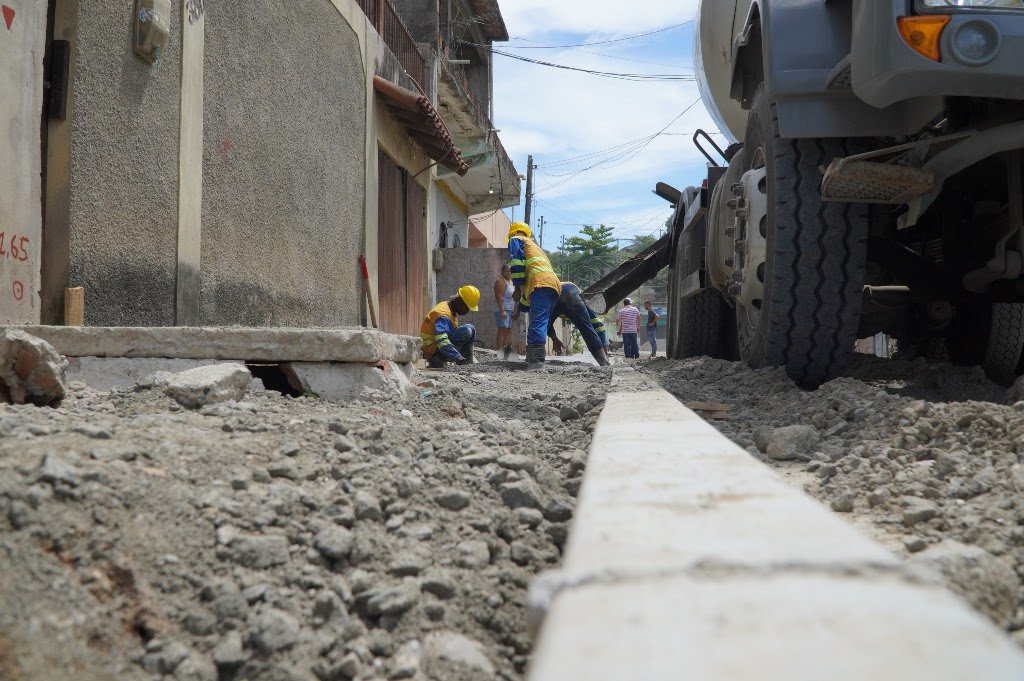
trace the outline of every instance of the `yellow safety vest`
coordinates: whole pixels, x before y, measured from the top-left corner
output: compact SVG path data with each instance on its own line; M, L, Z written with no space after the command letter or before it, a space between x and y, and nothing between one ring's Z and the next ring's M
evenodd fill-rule
M522 265L526 268L525 284L523 293L527 300L536 288L550 288L561 294L561 283L556 274L546 253L532 239L522 236L513 236L512 239L521 239L524 243L525 260L510 260L510 266Z
M437 304L427 315L421 325L420 335L422 343L422 351L425 358L431 358L440 348L452 344L447 334L436 334L436 322L441 318L447 318L452 324L453 328L458 328L458 318L451 310L448 301Z

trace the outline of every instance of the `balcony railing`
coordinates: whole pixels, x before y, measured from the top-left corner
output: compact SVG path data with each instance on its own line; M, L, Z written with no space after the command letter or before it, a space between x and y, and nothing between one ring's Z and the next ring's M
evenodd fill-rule
M485 133L492 129L488 111L476 97L470 84L465 65L452 63L452 55L446 51L442 53L443 57L442 63L444 70L464 98L478 125Z
M411 34L389 0L356 0L364 12L369 17L378 33L394 54L408 74L420 88L425 88L426 74L427 70L426 63Z

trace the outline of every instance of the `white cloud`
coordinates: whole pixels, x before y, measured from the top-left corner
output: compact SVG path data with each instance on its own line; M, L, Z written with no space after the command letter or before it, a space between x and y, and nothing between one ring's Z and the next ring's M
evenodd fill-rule
M552 33L570 33L584 35L596 33L618 35L652 30L693 19L699 0L645 0L641 2L625 2L609 0L503 0L500 4L510 35L536 37Z
M669 205L651 193L656 181L666 181L680 187L699 183L704 175L704 161L687 136L660 136L639 152L580 174L564 184L544 190L561 179L549 175L587 167L583 164L545 168L543 164L593 152L656 133L697 100L692 109L671 126L669 132L690 133L697 128L716 129L699 98L696 83L683 81L650 83L616 80L519 62L497 56L495 70L495 113L502 140L520 172L525 173L528 153L541 165L536 178L539 199L534 216L544 215L552 226L547 232L546 246L557 245L561 234L574 235L580 223L614 225L617 237L626 238L659 230L671 212ZM573 44L638 33L685 21L695 16L696 0L650 0L644 3L587 2L583 0L501 0L510 34L560 44ZM691 62L689 27L648 39L633 40L582 50L522 50L519 54L573 67L613 72L665 73L682 69L613 59L622 57L661 64L683 65Z

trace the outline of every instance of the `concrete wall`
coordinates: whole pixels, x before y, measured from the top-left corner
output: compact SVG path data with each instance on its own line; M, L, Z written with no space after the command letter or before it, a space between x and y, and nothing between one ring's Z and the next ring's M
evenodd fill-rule
M438 5L436 0L390 0L414 39L417 43L434 43L438 35L439 27Z
M180 93L180 39L171 39L158 65L151 66L135 57L130 43L134 3L129 0L81 0L78 15L77 62L74 81L75 111L72 128L69 286L85 286L87 325L174 325L176 266ZM181 31L181 3L173 3L172 35Z
M346 20L325 0L284 3L262 0L250 3L207 3L206 82L204 122L202 272L202 321L207 324L290 325L342 325L358 323L361 302L357 258L362 249L362 219L365 208L364 146L367 122L364 72L358 39Z
M356 258L365 252L372 272L377 272L377 150L382 147L427 189L435 176L428 159L373 92L372 78L377 73L411 90L414 86L354 0L303 0L293 3L209 3L197 22L183 21L180 2L172 2L171 37L159 65L149 66L133 56L133 0L59 0L55 16L55 36L73 44L67 122L50 120L46 161L40 160L43 37L47 0L19 1L11 31L0 21L0 65L0 90L0 124L6 132L0 144L0 230L25 240L29 258L12 262L0 257L0 321L39 322L40 204L45 204L47 249L43 259L45 322L59 324L64 286L85 286L87 325L239 324L317 326L363 324L365 316ZM422 239L429 242L435 204L429 198ZM424 307L432 301L432 284L418 293ZM46 185L39 182L42 164L46 165ZM23 306L11 306L15 289Z
M43 0L29 0L4 7L8 15L0 14L0 132L0 239L0 323L31 323L39 320L39 281L41 246L41 151L40 126L42 113L43 79L42 71L47 3Z
M437 273L437 296L439 300L447 299L453 296L461 286L468 284L476 286L481 292L480 312L469 315L466 320L478 329L478 337L485 347L494 348L496 334L496 325L493 313L497 308L494 298L493 285L500 276L501 267L508 262L508 249L479 249L457 248L443 250L444 265L442 270Z
M432 183L430 199L436 203L437 224L432 224L431 228L435 236L431 244L432 247L437 247L439 243L440 222L453 223L448 227L446 248L469 248L469 237L468 216L465 205L442 181Z
M512 221L504 211L498 210L469 217L471 221L483 236L487 239L488 247L502 248L507 246L508 236Z

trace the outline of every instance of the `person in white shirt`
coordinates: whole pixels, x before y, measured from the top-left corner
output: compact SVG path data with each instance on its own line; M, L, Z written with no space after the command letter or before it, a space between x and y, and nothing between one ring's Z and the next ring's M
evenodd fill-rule
M619 333L623 337L624 349L625 358L640 359L638 340L639 322L641 315L639 309L632 305L631 299L627 298L624 300L625 306L618 313L616 319Z
M494 292L496 307L494 314L497 328L496 347L503 359L507 360L513 352L511 341L512 335L513 317L516 306L513 296L514 290L510 268L507 264L502 267L501 276L495 281Z

